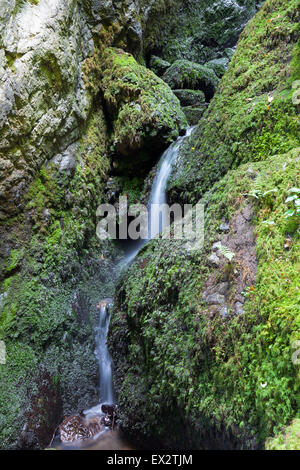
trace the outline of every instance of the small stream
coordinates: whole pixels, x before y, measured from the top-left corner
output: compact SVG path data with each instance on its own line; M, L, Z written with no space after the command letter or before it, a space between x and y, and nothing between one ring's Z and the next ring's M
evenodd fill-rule
M113 299L104 299L98 304L99 312L99 322L96 331L96 349L95 353L99 364L100 394L100 404L88 410L84 411L84 423L96 425L96 432L94 437L78 444L81 449L101 450L132 450L134 447L126 441L126 437L115 427L114 419L116 407L113 383L112 368L112 360L107 345L107 338L113 304ZM156 238L167 226L169 222L168 214L166 210L160 210L160 204L167 204L167 196L166 191L169 178L173 167L179 154L179 150L184 140L192 134L194 127L187 128L186 135L177 139L162 155L157 168L157 172L153 182L148 204L149 218L148 239L144 240L138 240L132 249L121 262L119 268L126 269L133 261L139 252L146 243L152 239Z

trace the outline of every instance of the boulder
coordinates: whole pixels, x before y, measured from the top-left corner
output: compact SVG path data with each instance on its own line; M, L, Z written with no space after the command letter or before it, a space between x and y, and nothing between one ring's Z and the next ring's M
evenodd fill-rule
M185 90L178 89L180 90L175 90L173 91L179 100L181 104L181 106L186 107L190 106L197 107L201 106L205 104L205 96L203 92L199 90L193 90L183 89Z
M200 90L204 92L206 100L209 101L213 96L217 88L219 80L216 74L211 68L186 60L178 60L167 70L162 79L173 89L187 89Z
M188 122L190 126L196 125L198 124L206 109L206 107L204 104L202 107L198 107L188 106L183 108L183 110L187 119Z
M143 150L149 150L151 154L162 151L166 146L179 136L181 130L187 126L185 115L181 109L179 101L165 82L156 76L153 72L136 62L133 56L120 49L108 48L104 51L102 60L103 68L101 75L101 86L106 109L112 123L112 136L113 148L117 154L128 156Z
M150 60L150 65L149 63L150 68L157 76L161 77L167 70L171 65L172 64L156 56L152 56Z
M214 59L206 63L205 66L213 70L219 79L220 78L225 74L225 73L228 66L229 60L227 57L223 57L225 58L215 59Z

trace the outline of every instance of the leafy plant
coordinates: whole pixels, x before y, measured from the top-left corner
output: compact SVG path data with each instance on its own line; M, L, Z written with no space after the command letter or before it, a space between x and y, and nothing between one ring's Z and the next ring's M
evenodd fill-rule
M284 201L288 204L292 203L294 207L285 212L285 218L288 219L292 217L300 217L300 188L292 188L287 192L291 195Z
M227 259L230 261L231 263L235 256L235 253L234 253L227 247L220 244L218 248L219 248L219 252Z
M253 197L258 200L264 199L267 196L274 193L278 192L278 190L279 189L275 188L264 192L258 189L256 189L247 194L249 196Z

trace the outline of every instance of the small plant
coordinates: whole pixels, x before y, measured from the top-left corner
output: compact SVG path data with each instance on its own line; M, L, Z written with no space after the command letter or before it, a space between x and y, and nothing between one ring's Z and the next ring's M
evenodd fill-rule
M258 200L264 199L269 195L278 192L278 190L279 189L275 188L264 192L258 189L253 190L252 192L247 194L248 196L253 197Z
M228 248L227 247L220 244L218 247L220 254L222 254L225 258L229 260L230 264L232 262L235 256L235 253L234 253Z
M288 204L293 205L293 208L292 208L285 212L285 218L288 219L296 217L299 218L300 216L300 188L292 188L287 192L291 195L284 201Z

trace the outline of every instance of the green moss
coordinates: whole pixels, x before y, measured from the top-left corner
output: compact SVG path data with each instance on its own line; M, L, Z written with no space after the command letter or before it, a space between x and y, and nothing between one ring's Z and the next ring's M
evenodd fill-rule
M237 4L233 2L216 2L212 0L191 0L187 2L178 0L157 1L149 12L149 16L144 41L145 51L160 55L164 59L172 63L177 60L185 59L200 63L204 63L217 57L220 52L229 44L234 44L245 23L252 17L256 10L257 1L253 0L242 1Z
M96 383L97 366L94 360L94 329L96 318L95 306L102 296L112 295L112 281L114 272L111 259L118 254L113 246L100 245L96 237L96 209L103 200L110 164L107 152L107 133L103 112L95 108L83 129L78 148L76 169L69 172L60 171L54 164L43 166L29 186L23 200L24 214L6 222L6 245L15 247L4 262L4 280L1 284L0 335L7 345L9 362L0 369L0 415L8 418L0 425L0 440L2 448L15 447L26 420L24 410L30 408L36 392L35 385L42 363L48 374L56 378L60 395L68 412L72 412L85 399L87 406L97 399L97 389L91 384ZM55 422L56 408L45 418L47 403L32 412L42 428L45 420L53 426L52 433L59 422ZM15 364L23 350L29 360ZM33 429L33 437L37 438L38 430ZM16 350L16 358L10 357ZM105 254L105 261L100 257Z
M295 419L290 426L287 427L284 433L280 434L276 437L268 440L266 444L266 450L300 450L300 419Z
M205 93L207 100L212 98L216 90L218 83L218 79L213 69L185 60L180 60L175 62L166 72L163 77L164 81L173 89L199 89Z
M119 49L107 48L104 52L102 58L102 70L101 87L106 107L112 120L113 133L112 138L114 150L119 154L128 155L149 147L154 151L159 151L171 141L179 135L179 130L187 124L177 99L166 84L147 69L136 62L133 56Z

